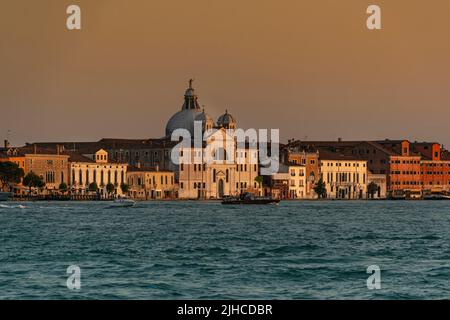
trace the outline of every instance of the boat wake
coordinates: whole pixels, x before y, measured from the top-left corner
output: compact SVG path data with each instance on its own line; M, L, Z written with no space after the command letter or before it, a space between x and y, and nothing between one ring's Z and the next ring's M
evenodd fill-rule
M13 209L26 209L27 207L23 205L8 205L0 204L0 208Z

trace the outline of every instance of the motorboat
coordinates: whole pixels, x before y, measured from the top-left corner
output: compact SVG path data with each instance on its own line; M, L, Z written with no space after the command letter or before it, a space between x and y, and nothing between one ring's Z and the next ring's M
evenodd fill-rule
M244 193L239 196L229 196L224 198L222 202L223 205L243 205L256 204L260 205L267 204L277 204L281 201L279 199L275 199L271 197L266 197L256 196L250 193Z
M435 192L437 193L432 193L424 196L423 199L426 200L450 200L450 196L445 192Z
M118 198L113 201L113 203L112 207L131 207L135 206L136 202L134 200L126 198Z

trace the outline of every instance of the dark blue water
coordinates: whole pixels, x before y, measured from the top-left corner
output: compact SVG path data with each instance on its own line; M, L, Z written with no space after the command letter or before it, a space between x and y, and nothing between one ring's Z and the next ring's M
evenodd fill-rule
M0 299L245 299L435 299L450 298L450 202L286 202L276 206L248 206L224 207L217 203L181 202L158 202L140 203L135 209L110 209L108 203L0 203ZM70 291L66 285L68 265L78 265L81 269L81 290ZM381 290L368 290L366 268L371 265L379 265L381 269Z

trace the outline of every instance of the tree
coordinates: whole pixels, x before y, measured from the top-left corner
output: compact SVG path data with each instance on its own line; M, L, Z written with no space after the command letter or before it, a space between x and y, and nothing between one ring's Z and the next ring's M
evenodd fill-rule
M64 193L68 191L68 187L66 183L64 182L62 182L59 186L59 190Z
M89 192L97 192L98 190L98 186L96 182L93 182L89 184L88 188Z
M368 191L369 198L373 199L375 195L378 191L378 185L374 182L372 181L367 187L367 193Z
M1 189L4 189L5 186L9 186L11 188L12 183L13 184L20 183L24 175L24 172L22 168L20 168L17 164L7 161L9 162L0 162L0 179Z
M319 181L318 181L313 189L318 196L320 200L320 198L325 198L327 197L327 193L326 186L325 182L324 182L322 177L320 177Z
M259 176L255 177L254 181L257 182L262 188L264 185L264 177L262 176Z
M124 194L125 192L125 194L129 192L129 185L124 183L123 182L120 186L121 189Z
M114 184L110 183L109 182L106 186L106 189L108 193L109 194L113 193L115 191L115 187Z
M43 178L37 175L33 172L31 170L23 179L23 185L29 187L30 193L32 188L37 188L41 189L45 187L45 183L43 180Z

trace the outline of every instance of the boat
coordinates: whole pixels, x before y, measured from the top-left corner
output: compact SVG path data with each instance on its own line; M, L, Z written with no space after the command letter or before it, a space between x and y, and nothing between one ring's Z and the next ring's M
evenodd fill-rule
M120 199L115 199L113 202L112 207L133 207L136 203L134 200L126 198L118 198Z
M0 192L0 201L7 201L11 199L13 194L9 192Z
M225 197L221 203L224 205L241 205L256 204L260 205L267 204L277 204L281 201L279 199L275 199L271 197L264 197L256 196L250 193L244 193L239 196L231 196Z
M425 200L450 200L450 196L445 192L433 192L433 193L426 195L422 198Z

